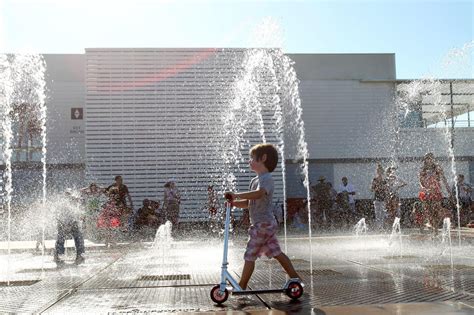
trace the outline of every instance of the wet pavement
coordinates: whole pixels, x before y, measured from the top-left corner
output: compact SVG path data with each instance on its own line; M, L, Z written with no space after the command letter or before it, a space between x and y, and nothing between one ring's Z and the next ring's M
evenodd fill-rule
M219 282L222 253L222 240L215 238L206 240L194 237L183 238L161 244L156 248L151 248L151 243L120 244L114 248L106 248L100 244L88 243L85 264L74 266L74 251L70 249L67 264L58 269L50 257L35 253L30 243L18 243L9 258L0 243L0 313L92 314L99 313L172 313L273 314L295 313L308 314L474 314L474 235L464 230L461 248L457 244L454 232L451 249L448 241L415 233L391 240L388 235L341 236L315 236L310 250L308 237L300 236L288 237L287 252L305 283L305 293L301 299L293 302L284 294L264 294L245 297L232 296L220 307L210 300L210 288ZM260 259L249 286L254 289L279 288L287 281L284 272L275 260ZM231 241L229 252L229 268L237 280L242 267L245 237L241 236ZM314 263L311 269L310 254ZM285 242L280 237L282 248Z

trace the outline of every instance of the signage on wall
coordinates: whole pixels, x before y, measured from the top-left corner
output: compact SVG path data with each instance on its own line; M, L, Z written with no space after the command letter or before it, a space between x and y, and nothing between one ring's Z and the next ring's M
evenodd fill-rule
M83 120L83 108L71 108L71 119L74 120Z

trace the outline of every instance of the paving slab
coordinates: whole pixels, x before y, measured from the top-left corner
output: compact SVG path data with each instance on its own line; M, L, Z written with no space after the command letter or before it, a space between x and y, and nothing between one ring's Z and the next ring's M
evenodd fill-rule
M238 299L232 300L222 306L214 305L210 298L210 288L206 286L187 286L185 287L145 288L121 289L115 290L111 289L99 290L79 290L51 307L44 312L47 314L89 314L114 312L118 313L137 312L152 312L166 313L208 311L212 312L233 310L248 311L254 309L265 309L265 305L256 297L252 297L243 301Z
M474 308L471 307L463 303L455 302L436 302L434 303L414 303L406 304L402 303L396 304L372 305L342 306L323 307L312 310L311 314L316 315L345 315L349 314L354 315L429 315L470 315L474 313Z
M293 313L316 314L436 314L429 311L442 310L446 314L469 314L473 308L474 257L467 255L473 248L469 242L461 248L446 248L445 244L425 238L404 243L403 253L399 252L396 245L385 235L370 235L365 238L350 236L313 238L309 249L309 239L301 236L287 238L288 252L305 285L305 293L299 301L292 301L284 294L262 294L245 297L231 296L222 306L216 305L210 299L210 288L219 282L222 254L222 242L217 239L180 239L152 247L152 243L129 243L110 249L97 244L87 248L85 264L78 266L73 265L74 251L69 251L68 266L57 269L50 256L41 256L26 252L12 254L8 259L0 253L0 281L21 281L40 280L32 285L0 287L0 312L45 313L49 314L158 313L177 313L202 312L234 314L272 314ZM277 260L259 259L249 286L254 289L279 288L286 282L287 278ZM242 267L245 237L237 237L229 244L229 269L238 281ZM11 261L7 273L4 261ZM309 264L311 252L313 265ZM451 252L454 261L451 266Z

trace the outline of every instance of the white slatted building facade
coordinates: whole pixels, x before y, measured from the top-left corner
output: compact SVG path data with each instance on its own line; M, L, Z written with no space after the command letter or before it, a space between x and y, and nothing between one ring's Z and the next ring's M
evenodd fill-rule
M115 175L122 175L132 195L135 209L139 207L143 198L163 201L163 186L169 178L174 178L182 195L181 217L184 221L193 218L206 219L207 185L213 182L219 190L222 163L218 150L222 133L222 110L232 99L232 90L245 51L241 49L151 49L86 49L86 81L85 134L86 176L89 181L95 181L102 185L111 184ZM249 173L247 164L243 162L239 167L246 172L237 174L239 190L247 190L249 181L253 174ZM281 167L274 171L275 189L274 201L283 201ZM258 132L252 130L245 137L249 142L242 143L242 154L247 159L249 146L260 141ZM265 124L272 124L272 113L264 112ZM275 141L275 135L269 134L266 141Z

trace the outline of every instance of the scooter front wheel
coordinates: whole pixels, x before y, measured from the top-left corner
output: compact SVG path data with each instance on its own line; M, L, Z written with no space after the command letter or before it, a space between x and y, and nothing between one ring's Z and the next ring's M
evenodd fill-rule
M213 302L220 304L224 303L228 298L229 294L228 290L226 288L223 293L220 289L220 285L216 285L211 289L210 296Z
M291 282L288 286L286 290L286 294L292 299L295 300L300 298L303 294L303 287L301 284L301 283L294 281L296 282Z

